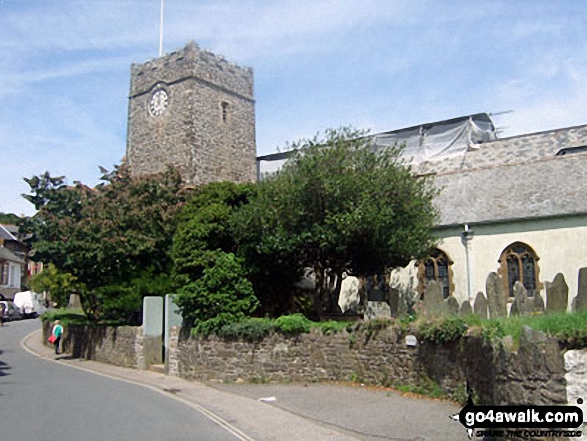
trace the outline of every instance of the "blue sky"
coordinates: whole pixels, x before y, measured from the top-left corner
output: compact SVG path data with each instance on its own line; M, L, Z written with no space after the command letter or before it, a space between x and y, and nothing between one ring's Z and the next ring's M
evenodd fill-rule
M504 137L587 123L587 6L582 0L550 1L301 0L291 1L165 0L165 53L182 47L192 38L199 46L255 70L255 83L258 155L273 153L288 143L330 128L349 124L375 133L474 113L515 110L494 118ZM33 206L21 197L29 188L22 178L48 172L95 186L100 175L98 166L109 168L120 162L126 147L126 121L130 65L157 57L160 0L0 0L0 212L33 215Z

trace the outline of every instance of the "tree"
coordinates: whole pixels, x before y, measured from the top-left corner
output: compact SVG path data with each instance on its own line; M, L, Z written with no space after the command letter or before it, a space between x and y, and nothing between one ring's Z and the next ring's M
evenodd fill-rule
M80 295L84 309L90 318L96 319L119 314L124 307L119 301L124 297L127 311L122 318L131 321L140 313L141 296L154 292L160 295L169 289L169 279L166 274L170 271L172 239L176 224L176 215L183 203L184 196L179 175L175 169L169 169L161 174L131 179L127 166L117 166L111 173L103 169L102 183L92 188L77 182L72 186L67 185L63 177L52 177L48 173L25 180L31 188L31 195L24 195L38 210L37 214L22 223L23 233L27 234L36 259L54 265L59 271L73 275L82 288ZM153 289L145 289L145 285L151 285ZM109 304L113 306L109 313Z
M79 283L78 285L75 276L58 270L53 264L48 264L43 271L33 276L28 282L29 286L33 291L40 292L44 291L49 293L51 300L59 308L64 308L68 306L70 294L80 291Z
M18 225L22 220L22 218L14 214L10 213L1 213L0 211L0 224L7 224Z
M230 228L230 219L233 213L246 203L254 192L254 186L250 184L237 184L229 182L210 183L198 189L192 199L186 204L179 217L179 224L174 238L173 253L174 266L173 271L173 282L177 292L175 300L181 310L184 321L188 326L193 326L200 332L208 333L221 327L226 324L238 321L251 314L259 304L242 265L243 261L235 255L236 247Z
M377 149L366 133L348 128L327 131L324 138L317 137L294 144L294 153L277 175L260 183L257 196L237 214L233 225L238 243L252 255L287 266L291 273L300 274L304 268L312 268L316 275L317 289L313 300L316 314L321 317L325 309L332 310L337 303L343 271L347 271L355 275L381 274L386 268L404 265L413 257L424 255L435 242L432 230L437 214L432 204L436 192L429 179L414 176L401 157L401 148L396 147ZM337 285L331 298L327 285L328 275L337 280Z

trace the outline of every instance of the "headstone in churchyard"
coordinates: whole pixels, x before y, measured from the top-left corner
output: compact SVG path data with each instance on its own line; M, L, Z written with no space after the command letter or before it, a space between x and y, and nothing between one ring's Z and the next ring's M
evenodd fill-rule
M443 292L443 287L441 283L436 281L429 281L426 287L423 299L422 305L424 314L431 316L442 316L446 314L446 305L444 301Z
M450 316L457 316L459 312L459 305L457 300L451 295L445 301L447 314Z
M514 303L516 307L515 312L519 315L529 315L532 311L531 303L528 296L527 291L521 282L516 281L513 288L514 290ZM514 305L512 305L512 310L510 311L510 315L516 315L512 312Z
M69 298L69 300L67 308L70 309L82 309L82 307L80 297L78 294L71 294Z
M543 299L541 295L537 290L531 300L532 308L532 312L536 314L544 314L545 310L545 304Z
M574 310L579 311L587 310L587 268L581 268L579 271L578 289L578 293L574 300L575 305Z
M385 277L376 275L374 276L368 276L365 280L365 289L367 297L367 301L381 302L386 301L385 282Z
M364 315L364 320L369 320L377 318L391 318L391 311L389 306L386 302L372 301L368 301L367 304Z
M472 315L473 314L473 310L470 303L468 299L461 304L459 312L459 315L462 316Z
M509 312L509 315L510 317L519 316L520 314L518 307L517 301L515 298L511 305Z
M488 319L488 303L485 296L482 292L478 292L474 304L474 313L478 316L484 319Z
M496 273L492 271L487 278L486 283L486 287L487 301L489 309L489 314L490 318L507 317L507 300L505 288L502 278Z
M552 283L546 282L546 299L547 297L546 309L547 313L561 313L567 311L568 301L568 286L562 274L558 273L555 277Z
M398 317L399 313L400 293L398 289L394 288L390 288L389 291L389 303L391 315L393 317Z

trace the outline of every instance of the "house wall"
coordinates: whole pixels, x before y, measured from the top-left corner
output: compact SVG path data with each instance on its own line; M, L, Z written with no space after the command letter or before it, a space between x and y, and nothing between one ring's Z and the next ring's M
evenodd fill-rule
M540 282L552 281L557 273L562 273L569 288L569 305L578 292L578 272L580 268L587 267L587 255L583 244L587 243L587 215L545 219L493 224L468 225L473 231L469 244L471 299L473 301L478 291L485 292L485 282L490 272L496 272L499 268L498 259L505 248L515 242L523 242L532 248L537 254L539 271L538 277ZM453 262L452 269L455 288L454 295L460 303L467 299L468 295L467 260L465 248L461 235L465 227L456 227L437 231L441 239L439 246ZM544 286L540 293L546 301Z

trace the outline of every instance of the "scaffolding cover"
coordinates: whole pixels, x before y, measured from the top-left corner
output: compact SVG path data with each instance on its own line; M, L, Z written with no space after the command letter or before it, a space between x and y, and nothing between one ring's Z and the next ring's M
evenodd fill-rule
M468 149L482 143L491 141L496 139L495 127L487 114L483 113L409 128L374 135L376 145L381 148L396 145L404 145L403 156L413 163L419 163L425 161L441 159L454 156L463 156Z
M408 161L414 164L426 161L434 161L453 156L463 156L469 148L476 148L480 144L497 139L495 128L488 114L483 113L432 123L412 127L373 135L375 144L379 149L394 146L404 146L402 154ZM263 179L279 171L289 156L288 152L284 152L257 158L258 170L258 179Z

